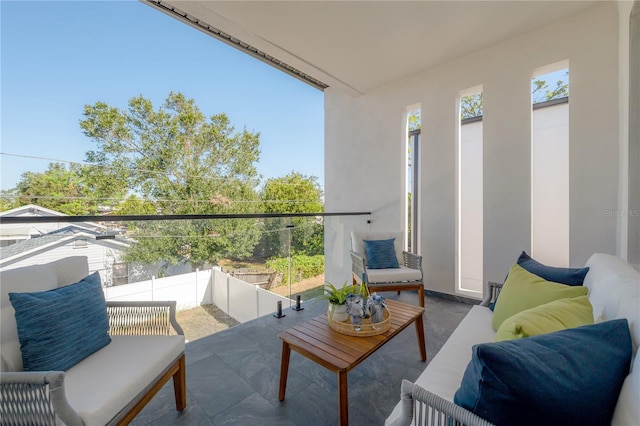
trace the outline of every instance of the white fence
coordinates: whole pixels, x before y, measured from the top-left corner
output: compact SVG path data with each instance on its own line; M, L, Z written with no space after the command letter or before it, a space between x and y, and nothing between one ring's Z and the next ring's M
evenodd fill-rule
M283 301L283 307L288 307L294 302L287 298L262 289L257 286L247 283L217 269L205 270L163 278L154 278L150 280L129 284L104 288L106 301L149 301L176 300L178 310L184 310L207 304L215 305L234 319L242 323L276 311L278 301Z

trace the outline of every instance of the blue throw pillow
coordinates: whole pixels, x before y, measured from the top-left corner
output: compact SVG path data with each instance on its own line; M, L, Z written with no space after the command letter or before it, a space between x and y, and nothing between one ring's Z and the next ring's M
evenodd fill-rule
M27 293L9 293L10 300L15 310L15 315L22 355L24 371L65 371L108 344L111 340L108 334L109 326L106 304L99 274L95 272L77 283L48 291Z
M515 340L473 345L472 358L465 371L461 385L453 401L496 425L568 425L595 426L610 425L620 390L630 368L632 345L627 319L621 319Z
M582 286L584 279L589 270L589 267L579 268L569 268L553 267L542 264L532 258L523 250L517 261L517 263L526 270L547 280L572 286Z
M383 240L364 240L365 251L367 259L367 267L370 269L378 269L399 268L399 267L394 244L395 238Z

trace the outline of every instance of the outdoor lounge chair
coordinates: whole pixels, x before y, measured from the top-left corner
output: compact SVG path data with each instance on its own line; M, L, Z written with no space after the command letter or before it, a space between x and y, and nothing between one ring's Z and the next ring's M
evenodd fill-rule
M370 292L418 290L419 305L424 307L424 289L422 265L422 256L405 251L402 246L403 232L361 232L353 231L351 235L351 252L353 280L354 284L364 281L367 285ZM382 255L382 262L378 261Z

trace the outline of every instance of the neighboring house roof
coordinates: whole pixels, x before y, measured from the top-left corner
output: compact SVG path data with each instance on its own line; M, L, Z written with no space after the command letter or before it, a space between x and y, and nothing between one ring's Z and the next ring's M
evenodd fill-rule
M33 204L30 204L22 206L16 208L0 212L0 216L9 216L13 217L20 216L68 216L65 214L57 211Z
M95 237L102 234L98 232L90 231L74 225L70 225L66 227L52 232L43 236L26 240L4 247L0 248L0 268L14 263L27 257L46 251L51 250L75 240L86 239L88 244L96 244L109 247L117 250L121 250L129 247L130 242L121 240L109 239L96 240Z
M0 217L67 217L68 215L57 211L33 204L29 204L12 209L0 212ZM49 223L47 224L35 224L31 225L23 224L3 224L3 229L0 233L0 235L13 235L18 236L22 230L24 237L36 234L47 234L51 232L51 226L59 225L59 223ZM89 231L98 230L104 230L108 228L104 225L92 222L70 222L75 226Z

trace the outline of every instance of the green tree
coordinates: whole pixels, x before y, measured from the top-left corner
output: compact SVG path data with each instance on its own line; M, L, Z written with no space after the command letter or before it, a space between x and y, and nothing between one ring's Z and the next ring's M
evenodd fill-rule
M9 210L20 206L17 201L16 189L13 188L8 190L0 190L0 212L3 211Z
M421 129L421 112L420 108L415 110L409 111L408 116L408 130L411 131L417 130Z
M97 213L99 204L104 204L101 199L105 194L105 188L100 188L98 179L85 179L88 173L87 166L72 164L68 167L61 163L50 163L47 170L39 173L33 172L24 172L15 189L18 205L24 205L32 203L70 215L88 215ZM120 195L117 190L110 193L116 197Z
M116 216L131 215L152 215L156 213L156 206L151 202L140 198L134 195L130 195L115 208L114 213ZM138 226L135 222L128 222L127 227L130 232L139 232L140 230Z
M193 99L187 99L183 94L171 92L162 105L156 110L151 101L141 96L130 99L127 109L120 110L101 102L84 106L84 119L79 122L84 132L98 147L87 153L87 161L99 166L97 179L101 181L116 179L126 181L129 191L151 200L158 214L207 214L252 212L259 198L255 190L258 180L255 164L259 158L259 134L245 130L236 131L225 114L218 114L207 117L200 111ZM188 262L198 267L224 256L246 256L251 254L259 236L259 231L251 220L215 220L194 222L185 220L140 224L136 236L137 244L132 245L126 257L128 261L163 261L173 264Z
M569 85L568 81L561 80L557 80L555 88L550 89L548 84L545 80L541 80L533 80L532 85L532 95L533 103L538 103L570 96L569 95ZM566 74L568 77L568 72Z
M483 111L482 92L481 92L470 95L462 96L460 102L461 120L475 117L483 115Z
M156 206L151 202L140 198L134 195L131 195L128 197L118 205L115 214L118 215L152 215L156 213Z
M292 172L286 176L267 180L261 192L262 205L265 213L314 213L323 212L322 191L316 177L305 176L299 173ZM265 221L265 230L263 237L264 254L268 256L279 255L288 255L282 251L288 244L288 231L291 232L291 248L292 252L310 255L323 254L324 249L323 236L323 226L310 216L300 218L273 218ZM287 225L294 226L290 231L286 230Z

